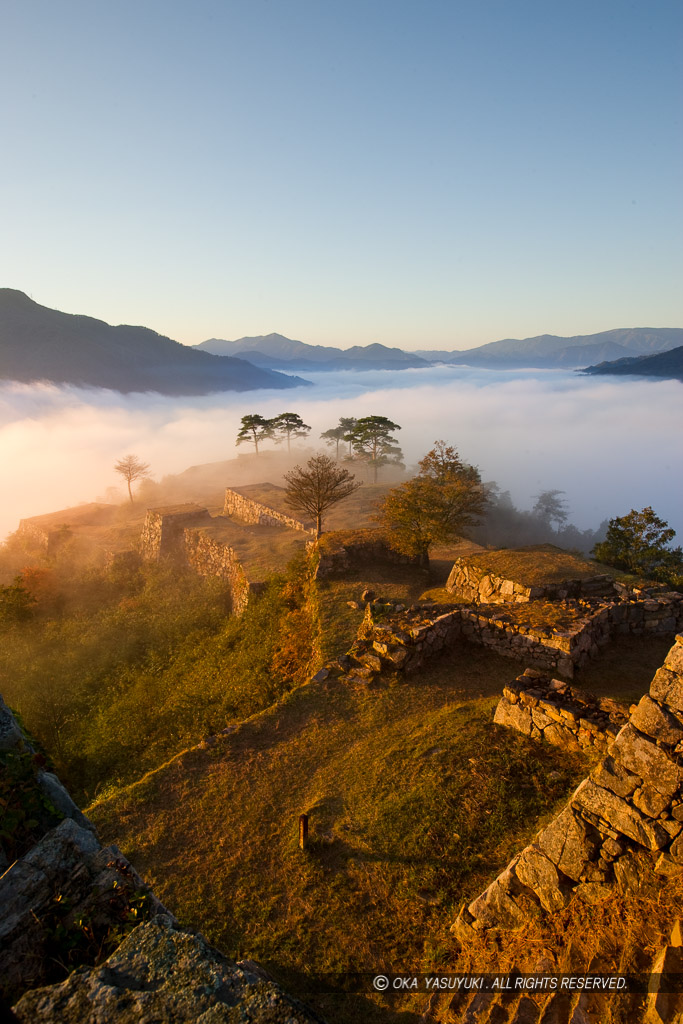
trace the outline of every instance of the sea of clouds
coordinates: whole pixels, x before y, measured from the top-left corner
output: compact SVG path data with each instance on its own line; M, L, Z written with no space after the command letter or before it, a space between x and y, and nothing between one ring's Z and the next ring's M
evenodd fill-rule
M568 371L494 371L461 367L432 367L412 370L305 374L313 386L289 391L261 391L180 398L148 393L122 395L116 392L41 384L0 383L0 458L3 474L3 499L0 509L0 539L17 527L19 519L95 500L123 500L125 496L112 465L122 456L132 452L149 464L156 479L198 464L231 459L246 449L234 447L241 416L254 412L269 417L285 411L297 412L312 428L311 440L346 416L384 415L402 426L398 437L410 467L440 438L456 446L465 460L479 466L484 480L495 480L520 508L531 508L534 495L545 489L565 490L572 522L581 529L597 527L602 520L650 505L678 531L678 542L683 542L683 386L680 382L582 376Z

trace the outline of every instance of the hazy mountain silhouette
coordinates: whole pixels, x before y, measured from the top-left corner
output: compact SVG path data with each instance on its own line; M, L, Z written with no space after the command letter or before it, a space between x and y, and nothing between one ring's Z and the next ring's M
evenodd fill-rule
M669 351L652 355L623 358L586 367L582 372L592 374L629 375L648 376L677 379L683 381L683 345Z
M255 365L275 369L294 369L303 371L357 369L396 369L428 366L430 361L414 353L407 353L398 348L391 348L377 343L364 346L354 346L348 350L304 343L274 333L265 336L247 337L232 341L221 339L210 339L194 347L201 350L221 355L239 356L248 360Z
M628 328L611 330L590 335L566 337L544 335L523 339L505 339L467 350L421 350L416 353L426 359L433 361L497 368L511 368L534 367L542 368L565 367L581 367L590 362L608 360L629 356L662 352L683 344L683 329L671 328Z
M0 290L0 378L24 382L41 381L107 388L122 392L153 391L169 395L185 395L264 388L291 388L308 382L256 367L243 360L212 355L181 344L144 327L122 325L114 326L90 317L68 314L39 305L21 291L5 288Z

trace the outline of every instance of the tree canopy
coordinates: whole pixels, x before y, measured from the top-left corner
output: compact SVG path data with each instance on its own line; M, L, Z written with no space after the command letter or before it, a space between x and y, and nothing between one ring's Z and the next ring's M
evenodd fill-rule
M391 435L391 431L400 430L400 426L385 417L374 415L358 419L347 435L352 449L352 458L365 463L373 470L373 482L377 483L378 467L387 464L403 465L403 454L395 438Z
M316 536L320 537L322 530L322 517L328 509L350 495L361 486L349 471L339 466L328 455L320 454L309 459L305 467L296 466L291 472L284 474L287 485L285 501L291 509L310 514L316 520Z
M236 446L246 442L254 444L256 456L259 454L259 443L267 439L272 439L274 436L274 431L273 420L267 419L260 415L256 414L251 414L241 417L241 427L238 433L236 441Z
M114 467L116 472L123 476L127 484L130 502L133 503L132 484L135 480L150 476L150 469L149 465L143 462L135 454L130 454L125 456L116 463Z
M291 441L292 437L299 438L305 438L310 433L311 427L305 424L302 419L298 414L290 412L285 412L277 416L269 421L273 430L273 435L276 441L286 437L288 451L291 451Z
M627 515L610 520L605 540L595 545L593 553L596 560L633 573L662 581L679 588L683 587L683 552L681 547L671 548L667 546L675 536L675 531L648 506L640 511L631 510Z
M339 461L339 449L342 441L347 441L349 445L348 455L352 455L351 434L357 423L356 417L341 417L338 426L321 433L320 437L329 445L335 445L336 451L336 460Z
M419 462L420 474L388 492L380 507L378 519L389 532L394 546L404 553L419 556L423 565L428 565L430 548L434 543L444 543L457 537L483 513L486 507L487 497L476 468L462 462L456 449L442 441L436 441L434 448Z
M566 524L568 517L567 506L567 502L559 496L565 493L563 490L547 490L535 496L536 502L531 513L549 524L556 522L558 531Z

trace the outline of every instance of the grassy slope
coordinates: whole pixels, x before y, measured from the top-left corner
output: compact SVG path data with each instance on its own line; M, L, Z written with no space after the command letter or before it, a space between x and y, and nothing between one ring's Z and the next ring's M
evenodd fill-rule
M307 996L304 975L310 971L417 969L437 965L452 947L447 929L461 901L475 894L585 772L585 761L534 746L520 736L490 725L499 689L511 676L509 662L481 649L461 648L417 678L375 690L354 690L336 681L303 686L207 749L194 748L132 787L88 809L105 839L117 842L183 921L200 929L229 954L253 957L269 964L295 992ZM297 819L303 811L310 815L312 849L305 856L297 848ZM317 1003L331 1021L354 1020L352 1008L336 999Z

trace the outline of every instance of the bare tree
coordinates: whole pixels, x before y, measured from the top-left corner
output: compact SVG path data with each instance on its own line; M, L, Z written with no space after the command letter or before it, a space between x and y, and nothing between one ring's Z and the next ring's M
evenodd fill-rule
M310 458L305 468L298 466L284 476L288 485L286 491L286 504L294 510L307 513L314 517L316 522L316 537L320 537L322 530L322 516L332 506L347 497L361 486L347 470L340 467L328 456L322 454Z
M144 463L135 455L130 454L125 456L115 464L115 471L119 473L123 476L127 483L130 502L133 503L133 498L131 485L135 480L150 476L150 468L148 464Z

